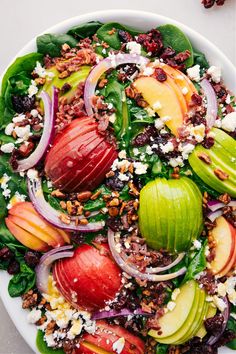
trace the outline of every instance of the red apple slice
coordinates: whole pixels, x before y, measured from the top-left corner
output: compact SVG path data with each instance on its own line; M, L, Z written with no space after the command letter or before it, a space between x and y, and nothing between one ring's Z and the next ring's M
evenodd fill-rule
M9 219L11 218L5 218L5 223L9 230L14 236L17 240L25 246L31 249L42 252L45 252L49 250L49 245L36 237L30 233L24 230L15 224Z
M232 266L234 262L235 252L235 240L236 242L235 230L231 224L222 216L216 219L216 227L212 231L212 235L216 243L215 252L215 256L214 260L210 263L212 272L215 274L221 274L219 275L226 274L225 269L228 273L228 268Z
M104 321L96 321L97 328L95 334L84 334L80 343L80 347L77 349L76 354L89 354L96 353L100 354L107 353L112 353L116 352L113 347L117 341L121 341L123 347L120 353L123 354L144 354L144 344L142 340L138 337L132 334L125 329L119 326L115 325L108 324Z
M104 307L106 302L114 299L121 286L121 274L120 270L104 247L103 250L99 250L93 246L84 244L76 249L73 257L56 262L53 271L53 275L57 285L58 289L66 299L76 307L85 309L89 311L93 311Z

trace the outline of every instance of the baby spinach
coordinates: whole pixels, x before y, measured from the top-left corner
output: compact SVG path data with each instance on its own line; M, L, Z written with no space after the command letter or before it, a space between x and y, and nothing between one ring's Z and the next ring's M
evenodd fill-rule
M35 286L36 276L35 272L23 262L20 265L20 272L12 277L8 285L8 291L10 296L12 297L16 297L20 296L25 293L31 289Z
M168 349L168 345L164 344L158 344L156 347L156 354L163 354L167 353Z
M194 279L195 276L201 272L206 268L206 263L205 250L207 242L207 239L201 248L195 255L190 262L188 266L187 271L184 278L183 283L187 282L189 280Z
M61 55L61 53L62 45L66 43L71 47L75 47L76 46L78 41L72 36L68 34L46 34L39 36L36 41L38 52L44 54L44 55L48 54L52 57L57 57Z
M99 21L91 21L86 23L84 23L73 27L66 33L69 35L71 35L76 38L82 39L84 38L93 36L97 31L103 24Z
M235 333L236 333L236 320L234 318L230 317L227 324L227 328L231 331ZM231 349L236 350L236 338L230 342L226 344L227 347Z
M199 51L194 48L193 49L194 65L200 65L201 69L204 68L209 68L209 64L205 56L202 52Z
M4 96L7 87L7 83L10 78L20 73L26 73L27 76L30 76L31 72L34 70L37 61L42 62L43 57L42 54L38 53L30 53L16 59L10 66L7 70L2 80L2 82L1 95Z
M41 354L64 354L65 352L61 349L55 349L48 347L45 341L44 340L44 332L40 330L38 330L36 340L36 345L38 349Z
M111 193L110 189L105 186L106 185L101 185L101 186L97 188L94 192L95 193L99 191L101 192L99 196L96 200L88 200L84 205L84 210L87 211L94 211L99 210L104 207L106 206L106 204L103 199L103 196Z
M117 50L120 49L121 45L121 41L119 37L118 30L122 30L127 31L133 36L137 35L142 32L132 28L115 22L110 22L112 23L107 23L100 27L96 33L98 38L102 41L106 42L110 47Z
M157 29L160 31L162 36L164 45L165 47L169 46L171 47L178 53L185 52L183 51L189 50L191 54L191 56L185 61L186 67L190 67L192 66L194 62L193 53L193 49L190 41L186 35L177 27L173 25L169 24L164 25L160 26Z
M220 194L221 193L219 193L204 183L201 179L196 173L192 171L192 175L189 176L197 185L202 193L206 192L210 195L215 199L217 199Z

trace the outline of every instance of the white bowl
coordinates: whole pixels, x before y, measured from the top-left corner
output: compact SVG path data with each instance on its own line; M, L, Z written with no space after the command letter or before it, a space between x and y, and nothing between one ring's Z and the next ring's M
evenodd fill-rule
M44 33L63 33L73 26L93 20L98 20L102 22L118 22L141 29L145 31L163 24L170 23L176 25L184 31L194 46L205 54L211 65L221 66L222 70L222 73L224 81L228 88L232 91L236 93L236 69L227 57L213 44L201 35L184 25L167 17L152 13L129 10L106 10L108 11L103 11L91 13L75 17L62 22L46 30ZM10 277L5 271L0 271L0 295L9 315L17 328L25 340L35 353L39 353L36 347L36 327L27 322L27 311L21 308L22 302L20 298L11 298L8 293L7 288ZM36 51L36 38L34 38L15 56L17 57L35 51ZM235 352L227 348L221 348L218 353L223 354L231 353Z

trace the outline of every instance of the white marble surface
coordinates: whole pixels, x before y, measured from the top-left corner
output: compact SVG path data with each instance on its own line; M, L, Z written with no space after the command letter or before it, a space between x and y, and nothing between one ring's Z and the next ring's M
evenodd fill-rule
M69 0L65 1L45 0L36 1L28 0L0 0L0 41L1 45L0 64L0 73L4 70L13 56L15 56L19 49L33 37L47 28L63 20L81 14L106 9L114 9L118 8L141 10L158 13L175 19L191 27L209 39L221 49L236 66L236 0L227 0L224 7L215 7L209 10L205 10L200 4L201 0L150 0L146 2L142 0L122 0L116 1L100 0L95 3L94 0L87 1ZM0 354L32 354L32 350L27 346L15 328L0 300Z

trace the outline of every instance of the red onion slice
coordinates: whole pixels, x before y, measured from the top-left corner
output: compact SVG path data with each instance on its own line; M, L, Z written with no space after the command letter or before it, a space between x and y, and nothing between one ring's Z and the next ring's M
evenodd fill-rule
M218 333L215 337L214 335L210 336L210 337L207 342L208 345L212 345L216 343L221 336L224 331L225 331L230 314L230 307L229 302L227 298L228 297L224 297L223 299L224 303L225 301L226 307L222 313L224 319L222 327L220 333Z
M220 208L220 210L217 210L213 212L209 212L211 213L207 214L207 218L212 222L214 222L216 219L217 218L223 214L223 212Z
M122 316L124 317L131 316L139 316L137 315L146 316L151 316L154 314L145 312L141 309L132 310L125 308L120 310L101 311L95 312L92 316L92 320L98 320L102 319L111 318Z
M108 242L113 258L123 271L135 278L138 278L142 280L146 280L156 282L169 280L177 277L184 274L186 271L186 267L183 267L179 270L175 272L168 274L164 274L160 275L156 274L144 273L140 272L137 268L132 267L124 260L116 249L116 246L114 238L115 234L110 228L108 231Z
M14 171L19 172L27 170L33 167L40 162L44 155L52 139L54 128L54 121L55 113L57 109L56 104L58 105L58 92L54 87L53 92L53 107L51 100L49 96L46 92L42 91L40 95L43 101L44 107L44 121L43 132L40 140L36 148L28 158L21 160L17 160L18 168Z
M203 90L206 97L207 103L207 108L206 117L207 125L210 129L211 128L214 126L215 121L217 117L218 108L217 99L215 92L212 86L208 80L204 78L200 83L200 85Z
M69 251L69 249L73 248L73 246L66 246L64 247L60 247L52 250L44 254L44 255L40 260L40 261L35 270L36 272L36 285L38 289L41 293L47 293L48 291L48 279L50 274L50 270L53 262L59 259L64 258L72 257L74 253L73 251Z
M236 205L236 200L233 200L231 201L227 204L225 204L217 200L212 200L207 203L208 208L212 211L216 211L217 210L228 206L233 207L235 207Z
M104 221L96 222L92 222L85 225L76 224L76 220L72 220L68 225L61 221L60 217L63 213L55 209L45 200L42 188L41 179L37 177L33 179L28 178L27 185L28 183L28 188L29 196L35 208L42 217L47 221L53 225L59 228L69 231L90 232L94 232L103 229L104 225Z
M121 53L117 54L113 54L99 62L91 71L87 78L85 83L84 96L85 105L86 111L88 115L93 115L93 109L91 99L95 95L95 91L99 78L108 70L116 67L123 64L129 64L146 65L149 63L149 59L139 55L133 54L126 54Z

